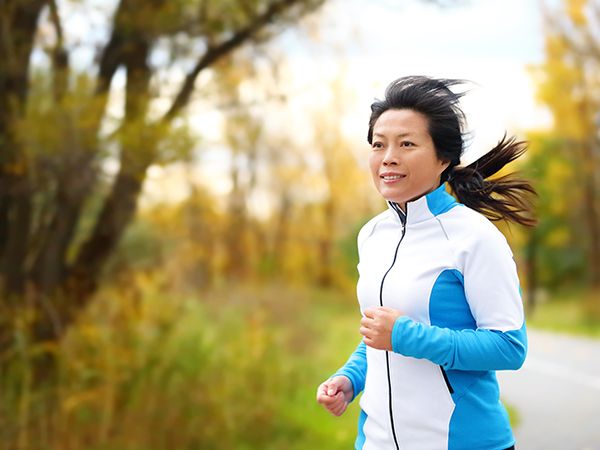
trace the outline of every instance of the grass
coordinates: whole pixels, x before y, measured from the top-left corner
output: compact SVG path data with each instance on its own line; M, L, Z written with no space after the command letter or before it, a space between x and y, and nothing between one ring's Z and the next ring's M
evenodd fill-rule
M513 429L517 427L520 423L521 419L520 415L517 409L513 406L504 402L503 402L508 414L511 426Z
M578 290L560 291L556 292L552 297L539 304L532 313L528 314L527 319L528 327L535 328L557 332L596 338L600 338L600 292Z
M354 310L356 301L351 297L345 299L339 294L330 293L321 297L320 302L323 306L313 318L319 338L320 343L312 354L312 363L309 369L312 375L307 377L307 383L299 386L298 401L287 412L288 418L300 425L305 431L305 441L296 448L318 448L345 449L352 448L356 436L359 411L358 401L353 402L341 417L334 417L315 401L317 386L325 380L343 364L359 342L360 336L356 325L358 312Z
M6 450L156 450L171 449L252 450L346 449L353 447L358 413L356 404L341 418L331 416L315 402L316 387L341 365L358 341L358 333L351 312L356 303L352 295L279 286L233 287L196 296L184 296L161 291L160 280L142 278L130 282L129 296L120 288L105 289L56 349L58 372L52 385L34 386L31 382L32 356L41 350L29 344L24 330L13 357L0 368L0 437Z

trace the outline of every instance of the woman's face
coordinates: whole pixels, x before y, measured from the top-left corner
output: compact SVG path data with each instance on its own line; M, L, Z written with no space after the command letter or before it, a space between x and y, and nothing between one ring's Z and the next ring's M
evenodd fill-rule
M428 130L428 120L424 115L409 109L390 109L381 114L375 123L373 129L372 147L369 161L371 172L376 188L386 200L396 202L404 209L405 203L419 197L436 189L439 185L441 173L448 167L449 163L438 159L433 142Z

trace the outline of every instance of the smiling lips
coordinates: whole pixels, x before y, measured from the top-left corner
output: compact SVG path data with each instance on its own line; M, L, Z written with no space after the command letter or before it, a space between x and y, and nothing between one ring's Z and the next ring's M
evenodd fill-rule
M386 184L390 184L398 181L406 177L404 174L392 173L387 172L385 173L380 174L380 179L382 179Z

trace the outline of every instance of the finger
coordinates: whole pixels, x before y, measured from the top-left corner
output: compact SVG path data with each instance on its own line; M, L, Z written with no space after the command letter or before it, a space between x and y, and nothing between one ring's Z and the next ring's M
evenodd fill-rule
M374 318L375 314L375 313L377 310L377 308L375 308L369 307L371 308L367 308L363 311L363 315L369 318Z
M337 416L340 416L345 411L347 407L347 403L343 401L341 403L334 408L332 408L332 413Z
M366 336L363 338L363 342L368 346L374 348L374 342L370 337Z
M324 404L330 401L330 397L323 391L321 391L317 393L317 395L316 399L318 403Z
M330 405L329 405L328 409L331 413L338 416L343 406L343 403L339 401L336 401L336 402Z
M360 321L360 323L361 325L369 327L373 323L373 319L372 319L368 317L362 317Z
M331 383L330 381L332 380L328 380L320 385L317 392L317 397L318 401L327 401L332 397L329 393Z
M389 312L393 312L397 311L395 309L388 306L381 306L377 308L380 311Z
M344 411L343 406L340 406L340 407L330 410L331 414L338 417L342 415Z
M341 389L341 384L340 379L337 377L332 379L327 383L326 390L326 394L330 396L335 396Z
M329 409L334 402L335 402L334 398L331 397L326 395L322 395L317 398L317 402Z
M341 403L339 398L333 397L327 397L326 401L325 401L321 403L327 410L331 412L339 408L340 404Z
M327 395L327 382L325 382L320 385L319 386L317 390L317 398L322 395Z
M375 339L367 339L369 340L365 340L365 344L370 347L374 349L380 350L384 350L388 349L377 340Z
M338 392L342 392L346 386L350 382L348 378L344 376L337 376L327 381L327 394L331 396L335 396Z
M359 330L360 334L366 337L370 337L371 335L371 330L368 328L361 326Z
M405 314L401 311L393 308L387 307L382 307L380 311L380 313L394 319L394 320L401 316Z

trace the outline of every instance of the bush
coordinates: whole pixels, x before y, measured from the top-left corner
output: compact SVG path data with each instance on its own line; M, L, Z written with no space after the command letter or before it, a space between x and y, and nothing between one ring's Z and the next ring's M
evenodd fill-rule
M283 286L232 289L202 294L200 298L179 296L161 291L163 283L158 275L152 276L138 274L127 289L105 288L60 344L52 349L57 358L56 382L45 386L35 386L31 381L31 354L41 349L29 348L25 338L18 357L3 364L1 389L3 442L9 449L64 450L261 449L344 448L351 446L355 427L352 413L344 422L343 432L333 432L340 424L315 405L314 392L322 377L336 369L346 356L319 351L328 332L324 324L330 322L338 300L329 302L330 293L292 291Z

